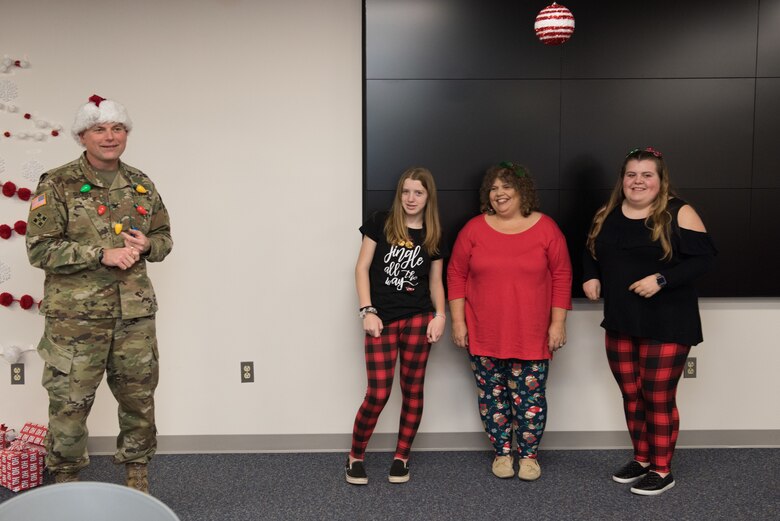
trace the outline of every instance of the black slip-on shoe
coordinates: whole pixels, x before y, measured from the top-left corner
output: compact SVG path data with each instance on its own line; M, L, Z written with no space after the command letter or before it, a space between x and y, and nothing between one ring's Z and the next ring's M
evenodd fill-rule
M639 462L633 460L625 465L613 474L612 479L616 482L626 484L636 482L647 474L650 470L649 465L647 467L643 467Z
M358 460L354 461L350 466L349 457L345 466L345 476L348 483L355 485L368 485L368 478L362 461Z
M388 478L389 482L398 484L408 482L410 478L410 474L408 464L403 461L395 458L391 466Z
M675 482L672 474L670 472L666 477L662 477L657 473L651 470L645 477L630 489L632 493L640 495L652 496L661 494L675 485Z

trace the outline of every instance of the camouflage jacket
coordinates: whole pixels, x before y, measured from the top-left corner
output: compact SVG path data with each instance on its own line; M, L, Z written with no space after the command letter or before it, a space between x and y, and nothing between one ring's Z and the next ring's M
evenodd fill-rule
M43 174L30 206L26 241L29 260L32 265L45 271L44 298L40 313L49 316L68 318L135 318L154 314L157 309L156 297L146 269L146 262L161 262L172 249L169 215L151 180L139 170L120 162L117 178L111 187L105 187L83 154L79 159ZM123 230L135 228L144 233L151 242L151 248L137 263L127 270L102 265L99 261L99 250L124 246L124 240L117 230L119 224Z

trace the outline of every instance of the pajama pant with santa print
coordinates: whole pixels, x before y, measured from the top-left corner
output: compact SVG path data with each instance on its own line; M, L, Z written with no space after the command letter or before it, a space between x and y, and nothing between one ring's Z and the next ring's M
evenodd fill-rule
M547 407L545 391L549 362L545 360L532 361L512 359L502 359L484 356L477 356L469 354L471 365L477 384L479 412L486 432L498 456L511 454L513 430L516 436L517 451L519 458L536 458L539 444L543 435L547 416Z

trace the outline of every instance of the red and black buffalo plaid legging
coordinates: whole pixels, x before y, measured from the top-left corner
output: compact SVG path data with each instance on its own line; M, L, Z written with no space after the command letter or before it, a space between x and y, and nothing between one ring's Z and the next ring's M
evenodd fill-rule
M423 390L426 367L430 350L430 345L427 340L427 327L434 313L424 313L385 324L379 337L365 336L365 355L368 385L364 400L356 416L353 431L351 454L352 458L363 459L366 447L381 413L389 398L392 387L396 362L400 355L402 403L398 439L394 458L408 459L411 447L421 421L423 409Z
M679 414L676 405L676 390L691 346L674 343L662 343L648 339L629 336L609 330L606 334L606 350L610 367L622 393L626 420L633 444L635 460L642 462L650 462L652 469L659 472L670 472L671 461L679 430Z

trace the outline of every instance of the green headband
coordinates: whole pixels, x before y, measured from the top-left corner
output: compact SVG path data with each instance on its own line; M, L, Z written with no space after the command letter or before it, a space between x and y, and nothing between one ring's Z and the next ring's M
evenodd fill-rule
M515 163L508 161L504 161L498 164L500 167L512 170L515 175L520 178L528 177L528 174L524 167Z
M651 154L657 158L662 159L664 155L659 151L651 147L647 147L643 149L635 148L628 152L627 157L634 155L640 152L645 152Z

